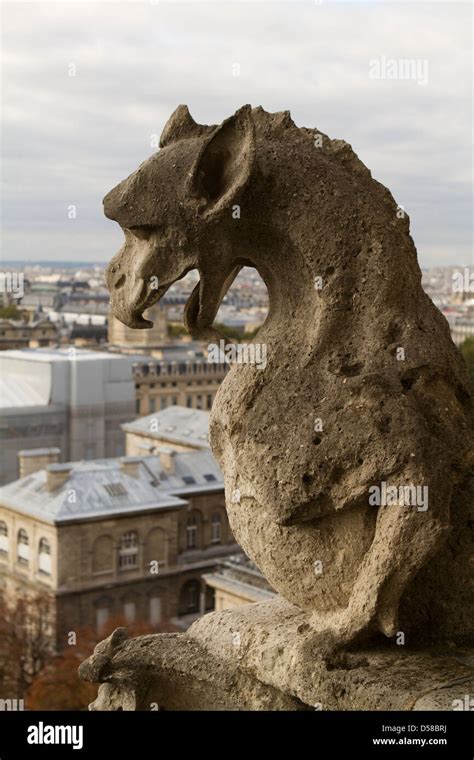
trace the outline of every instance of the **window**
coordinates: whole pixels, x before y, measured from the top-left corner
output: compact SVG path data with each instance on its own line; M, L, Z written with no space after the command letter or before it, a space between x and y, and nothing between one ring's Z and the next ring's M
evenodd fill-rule
M192 408L192 396L188 395L186 399L186 405L188 408Z
M216 479L215 475L211 473L206 473L208 474L204 474L204 478L207 482L211 482L216 481Z
M123 484L119 482L115 483L104 484L104 487L110 496L115 497L123 496L127 495L127 491Z
M161 397L160 402L160 409L162 410L166 408L167 406L167 398L165 397Z
M161 621L162 612L161 609L161 599L158 597L151 597L150 600L150 625L157 626Z
M195 515L190 515L187 520L186 529L186 549L193 549L197 547L197 521Z
M17 560L19 564L28 565L29 561L29 541L28 536L25 530L20 529L18 533L17 548Z
M49 575L51 574L52 565L51 558L51 547L48 539L42 538L39 543L38 568L40 572Z
M0 556L4 556L8 554L9 550L8 530L5 522L1 520L0 525Z
M150 397L149 400L149 413L151 413L155 412L156 408L156 398L152 397Z
M107 607L102 607L97 609L96 614L96 625L98 632L101 632L107 624L109 617L109 611Z
M211 543L221 543L221 517L220 513L216 512L212 514L211 523L212 532L211 533Z
M186 592L186 601L187 607L189 612L197 611L199 608L199 585L197 581L189 583Z
M132 623L135 621L136 613L136 609L135 602L131 601L124 602L124 617L128 623Z
M178 401L177 397L175 396L173 396L172 399L172 405L177 405Z
M207 409L211 409L212 407L212 403L213 399L212 394L208 394L207 397Z
M132 569L138 567L138 534L134 531L130 531L123 534L120 544L119 551L119 568L122 570Z
M141 400L138 398L136 398L135 406L137 415L138 414L140 414L140 412ZM136 387L138 387L137 385Z
M200 611L200 582L197 580L190 580L185 583L182 588L180 593L179 608L179 614L184 615L196 613Z
M182 479L184 483L188 485L195 484L196 482L194 477L185 475L186 476L182 476Z
M196 408L201 410L203 407L202 395L198 394L196 397Z

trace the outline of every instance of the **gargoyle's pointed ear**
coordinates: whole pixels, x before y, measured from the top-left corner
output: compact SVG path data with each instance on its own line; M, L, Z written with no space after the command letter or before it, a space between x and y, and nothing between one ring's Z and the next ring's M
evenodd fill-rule
M179 105L171 115L168 120L162 132L160 139L160 148L164 148L171 143L184 139L202 134L206 128L196 123L190 114L187 105Z
M247 185L255 160L255 137L250 105L245 105L232 116L227 119L214 131L201 150L191 173L190 188L190 196L199 199L204 213L214 212L227 205Z

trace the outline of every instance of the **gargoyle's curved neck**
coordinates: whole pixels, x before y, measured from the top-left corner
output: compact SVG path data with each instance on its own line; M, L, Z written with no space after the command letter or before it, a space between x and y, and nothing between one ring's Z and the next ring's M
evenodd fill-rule
M292 329L292 323L297 322L301 328L298 332L300 339L304 340L305 325L309 327L312 333L320 307L315 284L314 274L299 251L294 249L288 241L286 248L280 248L276 258L273 248L267 248L245 259L240 259L238 263L256 268L267 287L269 299L269 312L264 325L259 332L260 336L272 337L272 343L278 334ZM296 334L294 339L299 340Z

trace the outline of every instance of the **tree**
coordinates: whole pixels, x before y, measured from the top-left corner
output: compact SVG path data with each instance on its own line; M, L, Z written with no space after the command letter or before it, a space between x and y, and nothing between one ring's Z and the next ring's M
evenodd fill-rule
M22 698L35 677L49 660L53 652L53 612L52 599L48 595L22 596L10 605L0 593L0 696L6 695L15 698Z
M0 308L0 318L5 319L17 320L21 320L25 319L26 313L24 310L19 310L15 304L11 304L1 307Z
M98 685L82 681L79 677L77 672L80 664L91 655L96 644L111 634L116 627L126 627L130 636L146 635L151 633L180 630L175 626L168 623L161 624L157 629L153 629L146 623L138 621L132 624L127 623L122 617L116 617L108 621L107 625L100 634L90 628L84 628L76 633L75 640L71 645L67 645L61 653L53 657L33 680L32 684L26 696L26 707L31 710L57 710L62 711L79 710L86 710L90 702L94 700L97 695Z

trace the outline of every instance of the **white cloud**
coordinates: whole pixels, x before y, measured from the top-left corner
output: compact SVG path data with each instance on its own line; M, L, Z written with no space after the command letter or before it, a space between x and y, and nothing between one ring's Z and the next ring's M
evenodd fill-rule
M4 162L3 175L4 258L31 258L108 259L115 252L117 231L102 217L101 198L151 153L150 134L159 132L176 104L186 102L196 120L208 123L219 122L245 102L272 110L290 109L297 125L317 126L331 136L348 140L376 178L388 186L409 212L422 266L441 262L467 264L472 261L470 221L471 153L470 5L466 4L302 3L140 3L118 2L82 3L3 4L4 87L2 101ZM369 60L382 57L427 59L429 78L425 88L412 81L370 80L368 74ZM80 210L74 236L63 209L75 202ZM232 77L232 63L241 64L241 76ZM68 77L68 64L77 66L77 77Z

